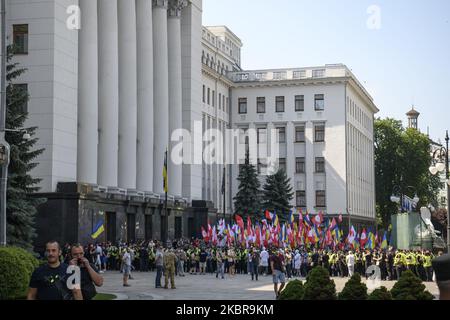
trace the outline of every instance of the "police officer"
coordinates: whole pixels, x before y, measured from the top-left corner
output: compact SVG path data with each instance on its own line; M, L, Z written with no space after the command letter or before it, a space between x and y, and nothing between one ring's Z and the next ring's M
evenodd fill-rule
M168 290L168 281L170 277L171 286L171 289L176 289L175 284L174 277L175 279L175 269L177 258L175 254L173 249L169 249L164 255L164 270L165 284L164 288Z
M428 282L432 281L432 273L433 275L432 262L433 257L432 254L428 251L426 251L424 256L423 257L423 266L425 271L426 279Z
M432 261L432 268L434 269L436 277L436 281L440 292L440 300L450 300L450 254L446 254L439 257L433 260Z

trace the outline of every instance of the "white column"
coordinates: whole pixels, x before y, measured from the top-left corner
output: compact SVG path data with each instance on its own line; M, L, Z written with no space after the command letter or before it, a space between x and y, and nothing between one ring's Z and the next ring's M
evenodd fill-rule
M316 188L314 176L315 161L314 156L314 124L311 122L307 122L305 125L305 145L306 143L305 151L306 191L307 209L308 207L309 212L315 212L314 208L316 204L315 200L316 200L315 194Z
M137 28L137 104L138 107L137 112L138 129L137 134L137 189L143 191L153 191L153 141L154 137L153 128L153 39L152 12L152 3L147 0L136 0Z
M84 183L97 184L98 136L98 67L97 16L97 2L90 0L80 0L79 3L82 14L81 17L81 28L79 31L79 38L78 53L79 57L78 70L78 122L77 173L77 181Z
M118 108L119 104L118 83L118 23L117 0L98 0L98 33L99 53L98 57L99 71L99 124L98 165L98 184L106 186L117 186L118 178Z
M293 123L289 121L287 124L285 135L286 141L286 169L287 177L290 178L292 188L293 188L294 193L297 189L295 178L295 163L296 159L294 149L295 144L294 141L295 132ZM291 206L296 206L296 200L295 195L291 201Z
M167 10L168 0L153 0L153 42L154 64L154 132L155 136L154 143L154 171L153 188L155 193L164 194L162 173L164 162L164 152L168 149L169 137L169 112L168 69L167 15ZM169 171L168 174L169 178L172 173ZM169 189L169 194L173 191Z
M126 189L136 189L136 182L137 148L136 144L137 138L137 78L136 17L136 10L135 1L123 0L118 0L118 15L119 63L119 136L118 177L119 187Z
M169 138L175 130L182 128L182 76L181 53L181 23L180 19L181 15L181 11L185 4L185 0L169 0L168 21L168 53L169 93ZM172 195L178 196L182 196L182 165L174 165L171 156L167 166L170 173L168 180L168 184ZM170 144L169 155L176 143L171 142Z

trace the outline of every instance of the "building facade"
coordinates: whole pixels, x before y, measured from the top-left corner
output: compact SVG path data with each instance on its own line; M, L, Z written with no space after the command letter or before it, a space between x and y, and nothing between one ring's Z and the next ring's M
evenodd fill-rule
M370 96L346 66L342 65L327 65L323 67L273 70L262 70L235 72L230 75L235 84L232 90L232 125L242 130L255 129L258 143L270 146L274 138L278 149L277 167L285 170L295 193L291 204L293 208L314 213L321 211L327 216L342 216L350 219L352 224L372 224L375 219L375 196L373 142L374 115L378 110ZM272 156L271 151L261 150L261 146L257 149L258 156L257 163L262 183L264 183L264 169L268 164L264 156L267 154ZM238 169L236 165L232 176L233 193L237 192L237 181Z
M243 71L241 67L241 40L225 26L202 27L202 0L51 0L43 2L38 0L9 1L7 5L8 42L17 48L13 59L28 71L15 83L26 87L30 96L27 108L29 115L27 126L37 126L38 147L46 150L36 161L40 164L31 173L42 180L39 196L49 200L39 208L37 246L42 245L49 237L65 242L89 242L95 226L102 222L107 230L96 241L128 241L199 236L201 225L233 212L233 196L236 192L237 165L202 161L212 156L204 152L207 142L214 138L211 130L257 128L262 136L272 127L280 130L280 164L285 166L296 193L292 206L313 211L319 209L330 214L348 214L366 221L374 221L373 136L373 115L377 110L371 98L349 70L342 65L284 70ZM167 150L168 192L166 200L163 173ZM175 162L176 155L201 161ZM177 134L179 128L191 133L188 137ZM182 142L182 153L177 147Z

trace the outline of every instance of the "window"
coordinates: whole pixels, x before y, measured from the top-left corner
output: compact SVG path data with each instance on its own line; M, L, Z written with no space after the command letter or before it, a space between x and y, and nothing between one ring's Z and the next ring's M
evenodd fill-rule
M278 127L277 130L277 137L278 143L286 143L286 131L285 127Z
M265 97L257 97L257 113L265 113Z
M306 192L304 191L296 191L296 203L297 207L306 207Z
M276 99L276 112L284 112L285 104L285 97L283 96L277 96Z
M207 104L210 105L210 88L208 88L207 91Z
M246 128L241 128L239 131L239 143L242 144L247 144L248 140L247 139L248 135L247 130Z
M296 173L305 173L305 158L303 157L297 157L296 160Z
M28 27L27 23L22 25L13 25L13 44L15 48L15 53L18 54L28 54Z
M228 112L229 108L229 99L227 96L226 101L226 106L225 104L226 108L226 112Z
M315 142L324 142L325 138L325 125L316 125L315 128Z
M222 106L222 102L221 104L222 100L222 96L220 92L219 94L219 100L218 98L219 106L219 110L221 110Z
M216 91L212 90L212 107L215 107L215 92Z
M279 167L280 171L281 169L285 171L286 173L286 159L284 158L279 158Z
M26 84L14 84L14 90L18 93L15 93L21 97L24 97L24 101L23 105L20 106L19 112L22 113L28 113L28 85ZM26 96L26 100L25 98Z
M296 112L300 112L304 111L304 95L296 95L295 98L295 110Z
M304 126L300 126L295 128L295 142L305 142L305 128Z
M320 69L318 70L313 70L312 73L312 77L315 78L321 78L325 77L325 71L324 69Z
M239 114L246 114L247 112L247 98L239 98L238 101L238 110Z
M316 207L321 208L327 207L326 206L326 195L324 190L317 190L316 193Z
M315 172L318 173L325 173L325 159L322 157L316 157L315 162Z
M258 128L257 131L257 143L260 144L265 144L267 141L267 129L265 128Z
M223 95L222 98L222 107L225 112L225 95Z
M323 111L324 109L324 95L322 94L316 94L315 97L315 110L318 111Z
M206 94L206 88L204 84L203 87L203 99L202 100L204 104L206 100L205 101L206 96L205 98Z

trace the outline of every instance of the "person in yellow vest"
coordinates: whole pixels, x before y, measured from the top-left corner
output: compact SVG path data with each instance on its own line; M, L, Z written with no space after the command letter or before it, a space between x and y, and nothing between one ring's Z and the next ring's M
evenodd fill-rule
M426 251L423 257L423 266L425 270L426 280L428 282L434 281L432 280L433 272L432 263L433 257L430 251Z
M397 251L394 257L394 266L396 273L396 279L398 280L401 276L402 270L403 272L404 262L404 256L401 250L397 250Z

